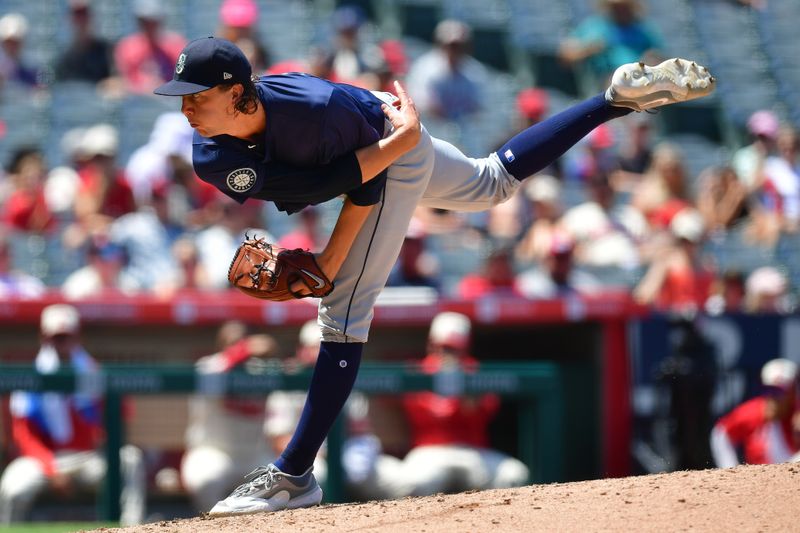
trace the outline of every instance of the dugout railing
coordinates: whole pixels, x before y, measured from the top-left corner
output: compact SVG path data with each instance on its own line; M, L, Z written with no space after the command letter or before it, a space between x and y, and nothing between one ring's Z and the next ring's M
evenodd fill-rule
M365 363L360 370L355 389L369 395L398 395L406 392L430 390L445 395L467 395L491 393L514 399L518 413L518 456L530 469L532 483L544 483L562 480L564 463L564 418L563 373L560 365L547 361L518 363L486 363L475 373L450 372L428 375L409 365ZM0 364L0 393L6 394L16 390L93 393L104 397L104 421L106 432L105 453L108 467L104 486L98 497L98 519L119 520L119 498L121 487L119 451L125 440L121 403L122 396L157 394L264 395L276 390L307 390L310 374L289 374L278 372L247 373L240 371L223 374L197 374L191 366L152 366L104 365L102 372L88 376L74 374L70 369L47 375L37 373L28 365ZM341 455L345 432L340 416L328 438L328 479L325 493L327 502L340 502L345 500L345 486Z

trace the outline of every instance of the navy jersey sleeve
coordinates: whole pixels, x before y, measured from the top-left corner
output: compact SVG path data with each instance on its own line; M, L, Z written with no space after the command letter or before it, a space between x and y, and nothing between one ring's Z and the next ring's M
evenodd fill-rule
M274 161L263 162L236 150L231 150L212 142L194 144L193 158L195 171L200 178L213 185L225 194L241 204L249 197L273 201L279 209L290 213L298 211L307 206L321 203L361 187L361 170L354 152L343 155L326 165L302 167Z
M381 200L387 177L387 170L384 170L374 178L352 190L348 191L347 195L355 205L364 206L373 205L377 203Z

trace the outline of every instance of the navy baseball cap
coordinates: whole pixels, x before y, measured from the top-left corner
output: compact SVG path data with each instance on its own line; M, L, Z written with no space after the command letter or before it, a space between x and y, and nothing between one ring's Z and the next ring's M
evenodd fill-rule
M176 96L198 93L209 89L221 84L238 83L245 83L250 80L252 68L242 51L233 43L224 39L211 37L194 40L188 43L179 56L175 68L173 79L155 89L154 93L159 95Z

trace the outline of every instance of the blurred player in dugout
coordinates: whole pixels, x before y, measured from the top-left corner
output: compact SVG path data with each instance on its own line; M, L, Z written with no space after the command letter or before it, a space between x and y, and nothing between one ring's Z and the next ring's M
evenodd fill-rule
M373 433L369 417L369 399L363 394L356 391L348 398L345 409L347 437L342 448L342 461L348 493L356 500L376 500L404 496L409 492L401 474L402 462L395 457L384 453L379 438ZM271 393L267 401L267 417L265 423L265 430L275 454L280 454L290 439L301 417L307 393L303 391L276 391ZM321 340L320 329L315 319L305 323L300 329L297 347L294 356L286 359L284 369L290 373L311 369L316 361ZM320 483L326 482L328 469L326 454L328 450L324 447L314 460L314 474Z
M189 420L186 435L186 451L182 459L181 470L182 484L189 493L193 504L198 511L206 511L238 485L243 477L259 465L274 461L275 457L265 432L265 398L261 396L222 396L206 394L191 397L189 408ZM265 358L276 357L277 345L271 336L264 334L249 335L245 324L230 320L222 325L217 334L218 352L201 358L195 363L196 373L207 376L226 373L241 368L255 372L263 372L268 364Z
M740 463L740 455L746 464L773 464L800 460L800 405L798 405L798 364L788 359L779 358L768 362L762 367L761 380L764 390L762 394L743 403L721 418L715 425L711 434L711 449L716 465L722 468L734 467Z
M0 523L5 524L24 520L39 494L48 489L60 495L69 495L78 490L96 490L105 477L107 464L99 450L103 440L102 405L99 396L80 392L69 395L57 393L39 393L16 391L11 394L10 405L13 443L20 453L6 468L0 479ZM35 370L41 374L56 373L63 365L70 368L78 375L88 375L99 371L99 366L80 344L80 317L75 307L64 304L56 304L44 308L41 315L41 347L34 360ZM141 524L144 518L146 499L146 480L142 452L134 446L126 445L120 449L123 485L121 497L121 525Z
M231 396L197 395L191 399L186 437L187 450L181 463L181 481L198 511L206 511L238 485L245 476L259 465L273 462L295 430L307 395L302 391L274 391L265 400L263 396ZM294 356L284 360L279 358L277 344L271 336L263 334L249 335L245 324L230 320L220 327L217 338L219 352L200 358L196 364L196 371L202 375L220 374L238 369L256 373L272 370L278 371L297 372L310 368L316 359L320 342L319 329L315 321L308 322L300 329L299 342ZM346 442L343 456L348 489L358 499L379 499L396 494L391 484L400 461L395 458L381 454L379 439L368 431L366 398L357 394L349 400L347 411L351 436ZM323 451L315 461L315 476L322 482L326 480L327 465Z
M529 471L523 462L489 447L488 426L501 405L497 395L487 394L476 397L444 396L428 391L404 395L403 402L411 434L412 448L406 456L399 472L403 479L397 486L404 487L413 495L428 495L440 492L455 492L468 490L522 486L528 484ZM451 312L442 312L431 323L428 342L428 354L420 363L422 371L428 373L453 372L476 372L479 362L470 355L471 323L467 315Z

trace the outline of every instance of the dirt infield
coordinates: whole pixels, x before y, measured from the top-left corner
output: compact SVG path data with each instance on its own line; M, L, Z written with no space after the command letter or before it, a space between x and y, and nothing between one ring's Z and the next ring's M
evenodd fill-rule
M482 531L517 533L535 531L634 531L641 532L686 531L800 531L800 463L764 466L746 466L722 470L690 471L627 478L532 486L522 488L485 491L359 504L328 505L316 508L231 518L176 520L113 531L135 533L183 533L276 531L289 532L471 532Z

